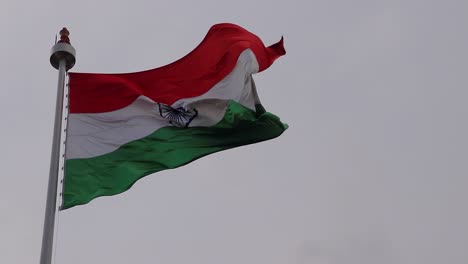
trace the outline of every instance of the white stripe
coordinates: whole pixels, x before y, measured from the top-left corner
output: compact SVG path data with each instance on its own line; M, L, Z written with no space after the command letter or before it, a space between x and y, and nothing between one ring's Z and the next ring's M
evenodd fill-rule
M160 128L171 125L168 120L160 116L158 103L145 96L140 96L130 105L121 109L111 112L88 114L70 114L68 119L66 159L87 158L99 156L114 151L124 144L148 136ZM223 117L229 100L233 100L255 110L256 93L251 74L258 72L258 63L252 51L248 49L240 54L236 65L232 72L203 95L197 97L180 99L171 106L175 108L182 107L189 110L196 109L198 113L189 126L212 126L219 122Z

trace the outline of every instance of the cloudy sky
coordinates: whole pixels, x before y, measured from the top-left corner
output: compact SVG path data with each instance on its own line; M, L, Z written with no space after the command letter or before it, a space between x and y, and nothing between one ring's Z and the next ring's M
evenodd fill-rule
M273 140L211 155L176 170L164 171L140 180L131 190L116 196L98 198L87 205L60 212L55 263L78 264L84 263L245 264L413 264L468 263L468 192L468 121L468 30L468 1L407 0L375 1L368 0L234 1L209 0L161 1L124 0L38 1L0 0L0 110L2 114L0 146L1 173L0 196L0 263L38 263L40 251L54 117L57 71L50 66L49 57L56 33L65 25L70 29L72 43L77 51L77 64L71 71L90 72L124 72L144 70L167 64L187 54L201 41L211 25L221 22L236 23L260 36L268 45L284 35L287 54L266 71L255 76L257 87L264 106L291 126L285 134Z

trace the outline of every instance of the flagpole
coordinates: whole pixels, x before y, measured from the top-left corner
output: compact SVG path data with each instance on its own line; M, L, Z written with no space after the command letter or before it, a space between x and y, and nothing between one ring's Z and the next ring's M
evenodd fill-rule
M60 39L52 48L51 53L50 62L54 68L58 69L58 85L56 103L56 107L51 155L50 170L49 175L47 196L44 222L40 264L51 264L52 260L53 245L55 218L57 207L57 194L58 176L60 160L62 125L63 101L66 72L74 66L76 60L75 57L75 49L71 45L68 37L70 32L64 27L60 32Z

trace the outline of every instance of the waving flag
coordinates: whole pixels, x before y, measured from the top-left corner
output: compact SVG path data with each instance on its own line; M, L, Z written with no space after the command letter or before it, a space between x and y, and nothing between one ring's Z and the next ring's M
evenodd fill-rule
M158 171L179 167L206 155L231 148L275 138L284 132L287 127L274 115L265 111L259 100L252 74L265 70L279 57L285 54L282 40L267 48L258 37L237 25L229 24L218 24L211 28L202 42L190 53L178 61L162 67L142 72L117 74L69 73L69 110L67 135L65 175L62 210L86 203L97 197L117 194L129 189L138 179Z

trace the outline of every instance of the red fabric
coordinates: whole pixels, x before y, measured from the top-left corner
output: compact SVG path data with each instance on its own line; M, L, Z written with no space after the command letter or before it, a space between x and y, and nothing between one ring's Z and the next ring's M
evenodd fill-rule
M202 42L189 54L177 61L162 67L141 72L118 74L74 73L70 73L70 91L69 95L70 101L70 113L93 113L113 111L129 105L140 95L144 95L155 101L169 105L181 98L195 97L203 94L229 74L235 66L239 56L244 50L249 48L254 52L260 67L260 71L264 70L270 66L275 59L285 54L282 38L278 43L266 48L261 40L255 35L237 25L224 23L215 25L210 29Z

